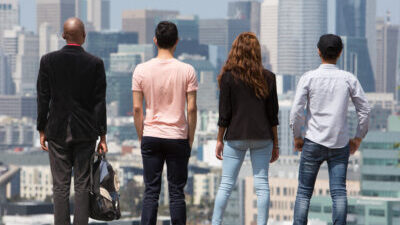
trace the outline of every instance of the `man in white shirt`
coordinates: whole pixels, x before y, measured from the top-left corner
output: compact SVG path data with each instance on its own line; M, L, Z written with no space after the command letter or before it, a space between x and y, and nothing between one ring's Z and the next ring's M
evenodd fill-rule
M328 164L331 196L333 201L332 214L333 225L346 225L347 211L347 203L346 180L348 161L350 155L356 152L368 131L369 116L370 108L361 85L355 76L348 72L340 70L335 66L340 56L343 48L343 43L339 36L328 34L321 36L318 45L318 50L322 63L318 69L305 73L301 78L298 84L290 118L290 124L294 134L295 150L301 152L301 156L299 172L299 182L294 212L294 225L307 225L308 210L316 179L320 166L325 160ZM347 114L350 99L354 103L358 118L358 125L355 137L350 139L348 131Z

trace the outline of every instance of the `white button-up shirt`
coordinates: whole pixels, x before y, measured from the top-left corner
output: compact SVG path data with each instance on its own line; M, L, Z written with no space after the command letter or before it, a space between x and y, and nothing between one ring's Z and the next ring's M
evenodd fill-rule
M348 143L350 138L348 129L347 114L350 98L355 106L358 118L358 125L355 137L364 138L368 131L369 117L370 107L366 98L363 90L358 80L353 74L339 69L334 64L322 64L318 69L305 73L300 79L297 88L290 116L290 124L293 131L294 137L302 137L302 128L304 128L305 138L329 148L340 148L345 147ZM306 113L304 109L306 106Z

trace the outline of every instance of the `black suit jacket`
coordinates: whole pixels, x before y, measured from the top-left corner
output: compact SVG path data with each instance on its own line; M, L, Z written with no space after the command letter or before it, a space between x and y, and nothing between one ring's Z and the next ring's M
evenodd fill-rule
M60 50L44 55L41 59L37 83L37 99L38 107L37 130L44 131L48 139L66 140L67 130L68 123L71 130L71 135L74 140L93 140L98 138L98 136L105 135L107 130L106 111L106 104L105 100L106 92L106 79L104 65L102 60L88 53L80 46L67 45Z

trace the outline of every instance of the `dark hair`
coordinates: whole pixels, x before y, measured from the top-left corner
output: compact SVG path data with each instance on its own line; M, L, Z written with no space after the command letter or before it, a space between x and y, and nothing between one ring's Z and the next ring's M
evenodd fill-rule
M169 49L173 47L178 39L178 31L177 27L174 23L167 21L161 21L157 26L155 31L155 35L157 40L158 47L165 49Z
M322 58L326 60L334 60L338 58L343 48L343 45L342 40L339 36L332 34L325 34L320 37L318 44L318 49L320 50Z

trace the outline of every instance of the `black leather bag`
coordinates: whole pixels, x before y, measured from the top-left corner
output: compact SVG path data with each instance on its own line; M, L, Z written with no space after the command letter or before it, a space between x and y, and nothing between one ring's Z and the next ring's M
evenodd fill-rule
M118 220L121 217L119 199L119 182L118 177L112 167L106 159L104 155L97 155L97 160L93 163L92 161L91 171L91 175L90 179L91 183L90 188L90 218L97 220L106 221Z

